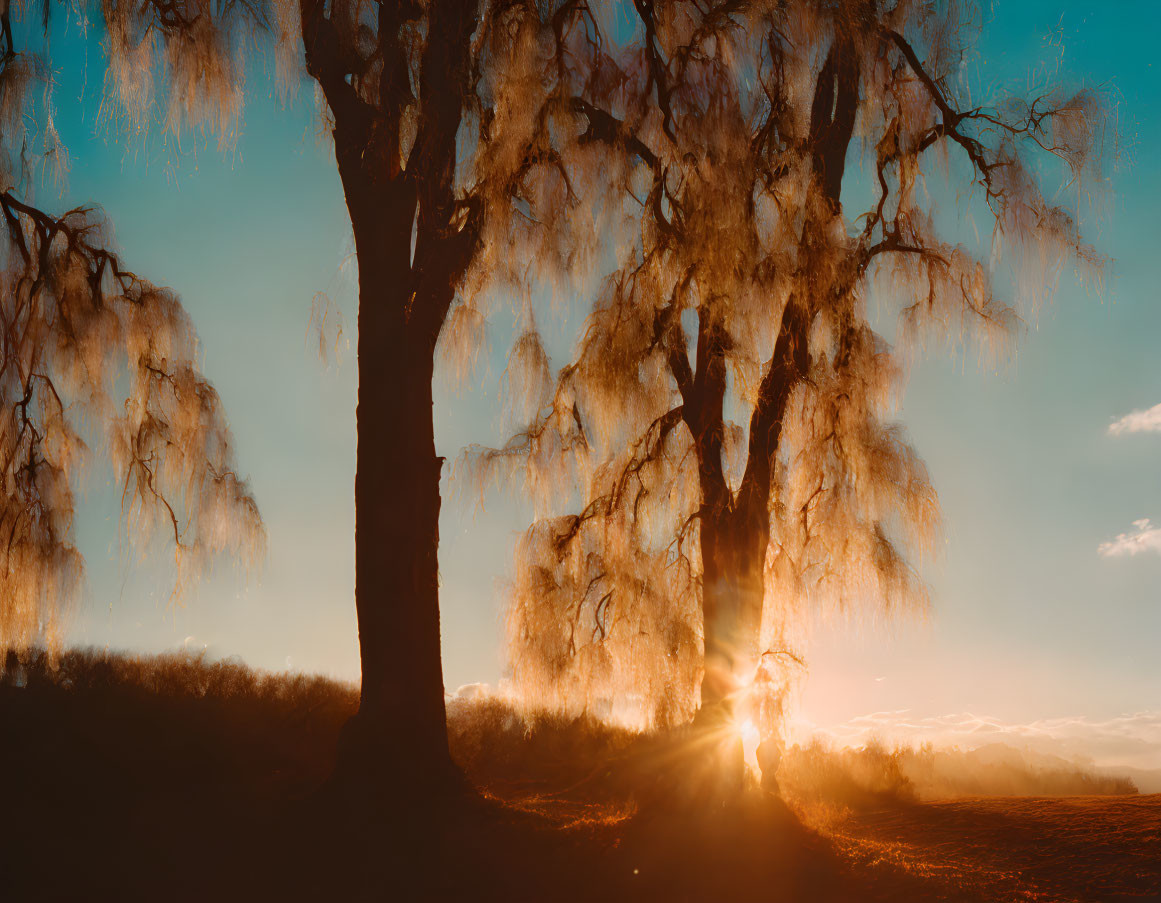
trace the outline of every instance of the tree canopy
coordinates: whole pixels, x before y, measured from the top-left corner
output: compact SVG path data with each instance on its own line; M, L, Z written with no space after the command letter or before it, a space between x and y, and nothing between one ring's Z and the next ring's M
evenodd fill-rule
M0 61L0 202L6 239L0 261L0 534L0 646L11 648L37 642L58 643L61 616L78 595L83 566L73 535L78 483L89 452L86 436L107 450L120 489L122 514L132 537L160 534L172 538L179 589L217 554L227 551L260 558L265 537L257 505L234 463L230 433L218 395L198 368L197 336L175 294L132 272L114 248L108 224L98 209L84 205L56 215L33 203L38 181L61 173L68 161L54 126L51 61L42 48L18 46L9 6L0 18L4 54Z
M894 608L927 603L915 560L930 548L938 523L938 501L922 462L890 417L903 386L904 358L879 332L873 302L898 314L902 349L949 336L1000 350L1069 265L1099 273L1103 261L1082 238L1073 199L1099 179L1110 136L1101 92L1049 81L1029 92L974 98L968 89L978 12L971 3L906 0L635 0L631 3L417 0L106 0L68 13L98 17L106 39L105 100L129 125L212 134L228 145L242 117L247 67L269 59L286 91L308 75L318 86L351 218L359 264L359 440L356 485L356 593L363 667L362 710L378 725L403 724L419 761L446 761L438 603L439 473L431 419L436 354L455 367L473 359L492 297L515 296L523 326L508 361L507 398L521 428L508 446L468 455L477 478L516 473L543 515L521 541L507 627L516 684L527 698L571 708L630 699L622 718L671 725L757 681L765 722L776 723L787 674L798 662L790 628L804 612L866 604ZM92 207L55 216L32 204L33 169L65 158L53 125L50 47L17 47L29 8L3 9L0 75L0 199L9 239L4 265L3 346L5 593L0 624L9 643L49 631L81 564L70 536L83 418L106 432L132 527L172 532L181 574L222 550L260 547L258 508L236 472L219 400L196 366L196 338L176 298L126 270ZM554 376L530 297L543 279L592 308L573 359ZM993 220L990 257L958 241L936 208L958 188L952 208Z
M467 460L475 478L514 477L541 499L541 515L518 547L507 627L515 681L525 698L569 709L602 706L637 724L683 721L708 701L731 697L755 681L754 702L772 730L780 714L788 675L799 666L792 629L807 613L869 605L890 610L927 605L926 589L914 561L930 550L940 521L937 498L923 463L891 417L904 385L906 352L931 340L1002 354L1025 314L1049 297L1067 266L1098 279L1104 260L1082 239L1076 211L1085 192L1099 185L1114 139L1101 92L1050 78L1020 94L993 92L982 101L969 93L978 13L972 4L900 2L656 3L639 0L631 40L613 41L592 16L575 20L572 41L586 48L595 78L567 102L574 119L554 156L570 202L605 209L601 234L614 257L571 361L554 377L533 317L508 360L511 395L526 424L504 449L477 449ZM958 213L992 219L990 255L983 259L941 219L936 202L947 199ZM872 305L896 313L900 340L895 349L877 330ZM600 166L582 163L598 146Z

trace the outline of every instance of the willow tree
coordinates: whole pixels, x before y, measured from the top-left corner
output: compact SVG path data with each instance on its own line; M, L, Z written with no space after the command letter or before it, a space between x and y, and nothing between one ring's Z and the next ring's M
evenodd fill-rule
M176 296L130 271L110 243L107 225L96 209L82 206L54 216L31 201L38 171L62 164L63 154L51 116L51 71L44 59L17 46L7 6L0 17L4 52L0 60L0 203L5 238L0 267L0 649L17 650L35 644L59 645L61 620L79 592L84 562L74 542L76 491L88 453L85 436L94 437L108 450L121 492L121 509L132 536L143 540L159 532L173 541L178 590L219 552L260 556L265 534L255 501L235 469L229 432L218 395L197 368L197 335Z
M542 266L559 273L581 258L584 216L566 240L562 221L540 215L573 201L551 138L571 99L597 78L583 41L573 45L574 28L591 18L581 2L476 2L472 0L255 0L239 3L204 0L103 0L100 9L107 35L109 95L130 120L158 119L168 132L211 128L228 141L243 110L245 69L256 53L271 50L283 86L293 86L303 72L319 86L352 224L359 272L356 516L356 593L362 673L360 708L345 737L346 760L364 773L403 774L423 786L453 774L446 737L438 604L438 529L442 459L435 450L432 381L439 353L462 364L481 335L487 286L522 284Z
M572 361L552 380L533 319L509 362L509 379L531 397L527 425L505 448L475 453L482 474L514 471L543 492L542 513L575 503L571 515L542 515L519 544L508 624L515 682L529 699L575 708L602 698L647 723L681 721L699 710L719 719L746 685L756 680L765 722L776 721L781 695L779 674L794 657L783 632L799 614L828 607L926 605L926 591L910 560L929 546L938 524L938 501L923 464L888 414L902 386L900 356L871 326L868 298L897 311L905 349L929 337L1002 348L1021 315L1050 295L1065 266L1098 271L1102 262L1081 239L1069 202L1098 175L1106 128L1099 94L1048 84L1031 96L1004 94L980 105L966 91L972 37L968 4L872 0L817 2L636 2L634 38L603 53L600 66L619 87L614 94L583 93L573 99L576 142L612 148L619 158L586 183L601 198L622 198L624 216L609 223L616 264L598 294ZM953 198L957 213L992 220L991 258L983 262L940 230L937 197ZM1056 176L1066 194L1062 205L1045 184Z

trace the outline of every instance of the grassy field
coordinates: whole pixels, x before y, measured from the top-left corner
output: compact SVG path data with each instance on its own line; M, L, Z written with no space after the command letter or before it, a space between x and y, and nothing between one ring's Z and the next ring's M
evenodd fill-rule
M354 688L317 678L253 673L242 665L179 657L139 659L72 651L53 666L43 657L8 662L0 687L0 764L4 776L0 847L0 897L6 900L62 899L179 900L387 899L514 900L980 900L1089 901L1161 899L1161 796L1134 795L1126 782L1061 771L1023 777L1047 793L1087 790L1087 796L976 797L932 802L909 775L930 766L881 749L859 751L791 750L780 772L786 802L756 790L708 807L670 741L613 730L590 721L522 720L497 700L455 701L449 711L451 746L480 794L402 814L387 799L370 820L326 784L340 728L358 702Z

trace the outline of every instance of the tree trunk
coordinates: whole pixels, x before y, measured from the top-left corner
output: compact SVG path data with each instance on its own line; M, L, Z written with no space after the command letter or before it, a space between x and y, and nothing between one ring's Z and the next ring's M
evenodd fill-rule
M359 269L357 450L355 489L356 595L362 676L359 714L344 738L344 766L354 766L366 777L382 777L425 786L443 781L454 773L447 746L438 603L438 558L441 458L436 456L432 416L433 336L422 334L414 319L408 323L410 226L402 210L386 212L406 199L384 197L385 192L344 170L344 181L354 222ZM374 197L383 202L369 222L358 208Z
M704 789L714 803L738 793L745 785L746 771L737 704L755 665L763 597L763 570L767 531L744 511L731 506L724 508L703 508L700 535L703 572L702 596L704 648L704 673L701 686L701 702L694 728L711 741L703 747L713 759Z
M817 279L811 268L811 249L820 242L821 224L808 218L802 234L807 263L799 278L804 290L791 295L784 310L774 350L760 386L758 400L751 417L746 470L737 494L730 494L721 467L725 381L724 353L729 341L716 336L712 326L699 329L697 378L694 384L693 417L688 420L698 450L702 500L700 532L702 552L705 671L702 686L702 710L716 709L731 715L729 702L756 665L763 601L765 552L769 540L773 461L780 445L784 416L792 391L809 371L810 292ZM857 105L859 70L849 38L841 35L829 52L816 83L811 122L812 179L828 216L837 215L847 148L851 138Z
M406 164L399 145L402 116L413 88L400 33L407 11L386 2L379 7L380 48L384 59L375 107L356 92L348 78L335 31L318 0L306 0L301 9L308 69L324 89L333 114L336 157L354 233L359 270L357 453L355 490L356 594L362 676L359 713L344 732L337 769L361 783L387 784L419 798L434 789L456 787L462 780L450 757L447 742L438 601L439 484L443 460L435 454L432 385L436 343L455 290L475 250L481 214L477 204L458 211L454 191L457 133L470 80L469 48L476 21L476 4L449 0L430 5L418 87L419 129Z
M390 160L380 160L359 121L349 124L337 117L335 133L336 156L354 232L359 271L357 444L355 490L356 599L362 675L359 713L344 730L338 770L360 784L394 784L421 794L450 782L455 773L447 745L438 602L438 525L441 502L439 484L442 461L435 453L432 414L432 385L435 339L427 318L412 316L416 303L410 248L418 194L410 181L392 176Z
M701 691L702 709L724 706L732 711L732 699L750 676L756 663L763 595L763 571L768 529L751 513L732 507L726 511L705 513L700 529L703 571L703 596L705 671Z

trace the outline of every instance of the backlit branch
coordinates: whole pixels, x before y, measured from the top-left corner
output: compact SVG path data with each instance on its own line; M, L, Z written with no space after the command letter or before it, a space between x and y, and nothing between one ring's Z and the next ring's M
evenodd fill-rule
M134 536L146 537L157 527L172 534L180 588L199 564L221 551L260 555L265 537L259 513L246 485L234 473L229 433L216 394L196 369L196 338L176 298L131 272L103 242L104 224L91 208L77 208L57 218L7 192L0 193L7 244L0 276L0 447L0 536L4 536L0 579L0 645L17 646L38 640L55 642L58 619L80 586L81 560L73 542L74 494L87 449L78 424L85 420L103 432L122 491L122 511ZM127 386L119 414L113 391L119 384Z

